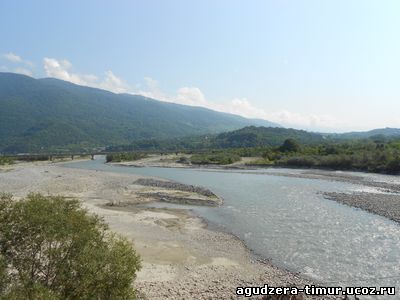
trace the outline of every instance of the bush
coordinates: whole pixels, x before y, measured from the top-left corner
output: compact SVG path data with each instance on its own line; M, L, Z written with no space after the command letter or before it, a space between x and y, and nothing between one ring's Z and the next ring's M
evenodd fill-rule
M211 153L209 154L196 154L191 157L191 162L194 164L220 164L222 165L231 164L241 159L239 155L230 153Z
M46 161L50 160L50 156L48 155L19 155L15 157L18 161L32 162L37 161Z
M13 164L14 162L14 160L10 157L0 156L0 165L4 165Z
M353 167L353 162L354 162L351 156L349 155L328 155L326 156L322 156L319 161L319 166L326 168L339 169L352 169Z
M295 140L291 138L287 139L286 139L280 148L280 151L285 152L299 152L301 149L300 144Z
M107 154L106 157L106 162L116 162L129 161L133 161L141 159L147 157L147 155L143 153L133 152L128 152L126 153L119 153Z
M0 200L0 299L135 299L135 291L132 284L140 267L140 261L138 256L129 241L110 232L104 221L97 216L90 214L82 208L77 200L67 200L62 197L46 197L39 194L30 194L27 198L19 201L13 201L9 195L1 195Z
M180 163L185 164L189 163L189 159L187 157L183 156L181 156L177 162Z
M302 156L304 157L291 157L281 162L281 161L278 163L283 164L288 166L305 167L309 167L309 168L313 167L317 164L316 160L312 157Z
M390 173L396 174L400 172L400 158L396 158L398 159L394 159L388 162L386 166L386 170Z

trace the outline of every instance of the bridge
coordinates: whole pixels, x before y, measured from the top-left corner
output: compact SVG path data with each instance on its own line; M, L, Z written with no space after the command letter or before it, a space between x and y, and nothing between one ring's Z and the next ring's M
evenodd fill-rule
M53 161L56 159L69 158L73 160L77 157L90 157L92 161L96 155L104 155L122 153L132 153L134 152L152 154L158 154L162 155L167 154L176 153L177 155L183 151L172 151L174 150L160 151L153 150L151 151L119 151L107 152L103 151L81 152L68 152L62 153L58 152L36 153L30 153L8 154L0 154L0 158L1 157L11 158L15 160L28 161ZM196 153L200 153L204 151L201 150L197 150Z
M17 160L28 161L45 161L47 160L52 161L55 159L60 158L71 158L71 160L74 160L74 158L79 157L89 157L93 160L94 160L94 156L99 155L106 155L110 153L98 152L91 152L89 153L33 153L11 154L6 154L0 155L0 156L10 158Z

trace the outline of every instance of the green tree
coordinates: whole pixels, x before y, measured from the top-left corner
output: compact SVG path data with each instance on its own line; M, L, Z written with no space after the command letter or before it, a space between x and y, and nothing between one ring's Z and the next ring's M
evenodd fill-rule
M0 299L135 299L135 291L132 284L140 267L140 260L131 243L127 240L110 232L102 219L95 215L90 214L82 208L77 200L68 200L59 196L46 197L40 194L30 194L25 200L13 201L10 195L1 195L0 200Z
M301 148L298 142L295 140L291 138L287 139L286 139L280 148L281 151L284 152L299 152Z
M2 256L0 254L0 296L5 289L6 289L7 285L7 270L5 262Z

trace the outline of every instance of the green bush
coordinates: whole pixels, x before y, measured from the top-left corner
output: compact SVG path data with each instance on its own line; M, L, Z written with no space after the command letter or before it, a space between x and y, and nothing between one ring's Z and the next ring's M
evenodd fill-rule
M231 164L241 159L239 155L231 153L226 153L220 152L222 153L214 153L200 154L196 154L192 155L191 160L192 164L218 164L222 165Z
M6 165L13 164L14 162L14 161L11 157L1 156L0 157L0 165Z
M314 167L317 163L317 161L312 157L302 156L304 157L291 157L285 160L281 161L280 160L280 164L299 167Z
M125 153L119 153L107 154L106 157L106 162L116 162L129 161L133 161L141 159L146 157L148 156L144 153L132 152L127 152Z
M280 148L280 151L283 152L299 152L301 149L300 144L295 140L291 138L287 139L286 139Z
M25 199L17 201L12 200L10 195L1 195L0 200L0 299L135 299L135 291L132 284L140 267L140 260L131 243L127 240L110 232L104 221L97 216L90 214L82 208L77 200L67 200L59 196L43 196L39 194L31 194Z
M396 158L391 160L387 163L386 168L389 173L399 173L400 171L400 158Z
M20 161L30 162L39 161L46 161L50 160L50 156L48 155L19 155L21 156L16 156L16 159Z

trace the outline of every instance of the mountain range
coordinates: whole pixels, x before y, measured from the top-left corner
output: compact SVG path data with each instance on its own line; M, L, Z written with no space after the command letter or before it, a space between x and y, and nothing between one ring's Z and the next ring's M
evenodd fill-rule
M267 145L274 146L280 144L287 138L297 139L301 143L320 143L327 139L335 140L375 138L400 138L400 129L392 128L385 128L362 132L353 132L338 134L324 134L284 128L277 124L264 120L245 118L237 115L214 111L207 108L182 105L160 101L139 95L117 94L100 89L83 86L52 78L37 79L20 74L0 72L0 153L51 152L79 151L91 149L95 147L106 147L110 149L117 149L121 146L137 147L146 149L186 147L195 145L200 148L206 144L212 147L224 148L233 147L247 147Z
M398 128L391 128L387 127L385 128L374 129L372 130L366 131L350 132L339 134L328 134L327 136L334 138L345 139L355 139L376 138L393 138L400 137L400 129Z
M249 119L236 115L214 111L206 108L182 105L154 100L140 95L118 94L99 89L77 85L72 83L52 78L36 79L23 75L12 73L0 73L0 152L13 153L47 151L45 150L82 149L97 146L105 146L131 143L136 140L168 138L217 133L233 130L252 125L261 126L280 126L264 120Z

